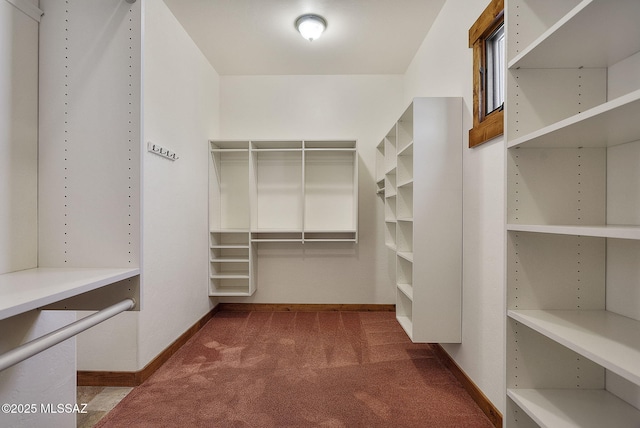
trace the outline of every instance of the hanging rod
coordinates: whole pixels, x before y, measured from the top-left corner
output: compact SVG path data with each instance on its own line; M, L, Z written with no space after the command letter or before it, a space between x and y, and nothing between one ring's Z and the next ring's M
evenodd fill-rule
M12 350L0 355L0 371L4 370L41 352L94 326L124 311L132 309L135 305L135 301L129 298L70 324L61 328L24 344Z

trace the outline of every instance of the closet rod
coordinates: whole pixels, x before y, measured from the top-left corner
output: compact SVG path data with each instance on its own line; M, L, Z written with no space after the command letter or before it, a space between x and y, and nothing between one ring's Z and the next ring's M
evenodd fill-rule
M132 309L135 305L135 301L129 298L70 324L61 328L24 344L12 350L0 355L0 371L4 370L49 348L90 328L124 311Z

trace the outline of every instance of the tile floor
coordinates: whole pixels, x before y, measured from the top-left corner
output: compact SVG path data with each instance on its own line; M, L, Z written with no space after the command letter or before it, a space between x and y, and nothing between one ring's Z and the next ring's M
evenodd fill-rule
M123 399L133 388L127 387L113 387L91 386L77 386L77 403L87 403L87 413L83 414L78 414L77 419L77 428L91 428Z

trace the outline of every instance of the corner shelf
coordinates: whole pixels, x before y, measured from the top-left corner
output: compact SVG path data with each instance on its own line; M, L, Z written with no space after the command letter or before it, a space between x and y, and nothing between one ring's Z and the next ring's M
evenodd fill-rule
M614 225L546 225L524 224L507 224L507 230L512 231L529 232L549 234L577 236L584 236L610 238L640 240L640 226Z

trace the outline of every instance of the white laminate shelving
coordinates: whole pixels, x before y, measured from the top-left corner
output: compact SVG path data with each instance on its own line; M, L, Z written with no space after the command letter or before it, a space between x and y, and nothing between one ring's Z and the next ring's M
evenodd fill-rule
M210 296L250 296L256 291L257 247L260 243L296 243L345 242L356 243L358 239L358 160L356 140L210 140L209 186L210 246Z
M507 394L537 425L545 427L599 428L603 427L614 428L625 428L637 426L637 422L640 417L640 412L635 408L617 397L602 390L536 389L508 389Z
M635 23L640 17L640 1L570 0L563 2L529 2L525 0L507 1L508 76L507 81L507 258L507 413L505 421L507 427L555 427L640 426L640 326L640 302L634 298L640 291L640 190L640 84L634 70L640 54L640 29Z
M624 120L625 117L640 117L640 89L624 95L580 113L508 142L508 148L530 148L557 147L560 143L562 147L606 147L634 141L640 139L640 121L632 121Z
M586 357L604 367L640 385L640 321L602 310L511 310L507 312L509 317L546 336L566 347Z
M242 295L247 297L255 292L255 277L252 273L255 262L255 251L250 240L250 234L248 230L215 230L210 232L210 284L209 295L214 296Z
M17 69L37 69L37 73L26 72L8 80L21 95L18 103L7 104L18 120L12 124L20 138L8 138L0 144L4 156L8 152L10 168L0 174L7 199L3 194L0 222L9 233L2 236L3 259L0 263L0 320L36 309L99 310L126 297L140 302L141 149L140 100L140 8L113 3L64 5L59 2L46 2L47 19L32 27L21 19L18 46L27 47L13 67ZM37 21L43 13L29 2L11 1ZM122 25L104 28L105 16L123 16ZM112 49L106 49L96 40L109 39ZM94 76L112 76L107 81Z
M415 98L378 145L380 155L385 157L377 161L377 177L384 177L385 245L395 253L396 317L408 335L414 342L458 343L461 339L461 314L462 166L462 143L461 102L459 98Z
M385 193L385 141L383 140L377 145L376 150L376 176L377 194L384 197Z
M40 267L0 275L0 294L2 298L0 302L0 320L25 312L58 302L139 275L139 268L44 268Z
M617 0L613 2L606 0L582 0L511 59L508 63L509 68L589 68L610 66L640 51L640 30L634 17L640 14L640 4L635 0ZM523 20L532 19L525 15L517 19L513 14L514 21L519 23ZM524 1L513 1L513 12ZM565 6L559 4L556 8L562 10ZM557 2L568 4L572 2Z
M633 225L629 226L625 225L549 225L527 224L507 224L507 230L511 231L530 232L561 235L584 236L610 238L627 239L640 240L640 226Z

